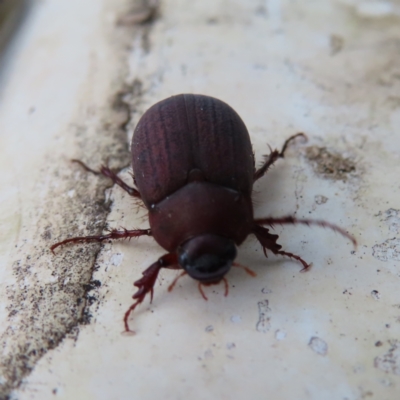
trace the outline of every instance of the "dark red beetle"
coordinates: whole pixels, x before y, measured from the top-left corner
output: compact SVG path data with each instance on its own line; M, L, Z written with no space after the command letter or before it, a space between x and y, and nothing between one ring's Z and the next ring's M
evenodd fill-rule
M151 236L168 252L143 272L143 277L133 284L139 289L132 297L135 301L124 316L125 330L129 331L128 316L149 292L152 300L154 284L161 268L183 269L181 276L186 273L199 282L199 289L205 298L201 285L215 284L224 280L227 294L226 275L232 266L240 266L234 262L237 252L236 247L242 243L249 234L254 234L265 251L269 249L272 253L294 258L303 264L303 271L310 267L301 257L282 250L277 241L278 235L271 234L265 225L271 227L275 224L311 224L327 227L347 237L356 245L355 239L338 226L319 220L298 219L292 216L254 219L251 195L254 182L263 176L270 166L283 155L289 142L302 134L294 135L285 142L281 151L275 150L270 152L259 169L255 169L255 162L248 131L238 114L227 104L217 99L204 95L181 94L164 100L152 106L141 118L134 132L131 149L135 188L129 186L107 167L103 166L99 172L92 170L78 160L86 170L107 176L131 195L142 200L148 209L150 229L138 230L113 230L107 235L70 238L53 245L51 249L67 243L86 242L137 237L145 235Z

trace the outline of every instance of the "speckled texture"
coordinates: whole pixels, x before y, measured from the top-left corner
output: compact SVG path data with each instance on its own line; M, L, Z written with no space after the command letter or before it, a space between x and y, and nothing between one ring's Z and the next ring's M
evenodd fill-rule
M399 263L388 249L399 240L398 215L400 192L397 169L400 159L400 100L399 5L395 1L337 0L324 1L234 0L203 1L163 0L158 10L146 13L152 16L123 18L134 8L118 3L101 3L91 15L95 26L88 42L70 39L72 47L90 55L80 81L81 91L62 98L74 111L60 119L59 104L43 97L41 106L25 100L20 126L11 124L13 114L22 113L9 96L0 116L15 132L46 132L45 126L59 122L37 146L32 138L25 146L39 156L35 160L15 155L18 140L1 133L2 148L10 149L2 163L13 166L9 175L2 175L1 187L7 187L1 218L7 228L2 235L2 292L4 308L12 304L3 285L15 285L16 261L21 260L20 276L29 275L24 283L40 299L35 285L62 288L38 304L62 303L69 315L48 306L42 319L32 319L31 328L41 338L45 324L61 320L64 340L53 347L44 341L44 353L30 358L33 369L13 396L20 399L220 398L329 399L374 399L397 400L400 386L398 371L400 326ZM177 272L164 270L157 282L153 304L146 302L133 314L130 323L137 335L121 336L123 312L129 307L134 290L132 283L163 252L149 237L125 243L104 244L98 254L96 245L61 248L53 258L46 249L49 239L103 228L105 221L109 227L148 228L145 211L117 187L105 192L112 205L109 212L103 201L106 182L67 164L70 157L81 158L95 166L116 152L102 141L119 126L129 136L142 113L157 101L179 92L205 93L230 103L249 128L257 163L268 150L267 144L279 148L287 137L300 130L308 135L308 143L295 142L273 169L254 188L256 216L279 216L294 212L295 216L326 219L342 226L355 235L360 245L355 251L345 239L325 229L298 227L275 227L284 249L299 254L314 265L309 273L298 273L301 267L290 260L272 257L266 260L257 242L250 238L240 247L238 261L258 273L255 279L237 268L228 275L230 295L223 297L223 285L206 288L207 302L202 299L195 282L184 276L170 294L167 289ZM317 170L307 151L310 147L352 166L349 172L335 180ZM29 352L9 344L29 342L16 315L2 309L1 322L15 333L15 340L5 342L4 351L23 359ZM22 98L37 94L34 75L10 80L8 91ZM67 266L79 294L50 280ZM50 17L59 5L49 0L40 10ZM109 140L124 149L128 139L121 134ZM85 306L70 308L68 304L86 293ZM84 197L84 206L70 208L75 196ZM66 337L66 321L73 321L72 337ZM80 6L76 1L68 3L71 17ZM70 36L68 17L59 35ZM36 255L36 264L29 269L27 255ZM117 168L126 165L123 157L112 160ZM51 86L53 70L49 70L45 87ZM129 168L120 175L129 182ZM22 66L9 76L21 76ZM51 114L40 114L45 107L51 107ZM27 180L22 171L28 171L33 176ZM99 148L90 146L95 137ZM116 34L122 44L116 47Z
M6 68L2 74L10 74L10 80L4 84L3 101L0 117L2 121L1 143L7 154L2 160L3 171L10 171L1 178L2 193L1 236L2 259L1 282L2 305L0 314L2 325L1 339L2 351L0 366L0 399L6 398L11 389L18 387L25 376L30 373L39 359L67 337L77 340L80 325L90 324L91 315L86 306L94 301L89 291L93 285L92 273L97 268L96 259L100 246L95 244L82 248L70 248L53 256L49 250L50 245L60 238L73 234L99 234L105 229L110 202L105 200L105 189L110 186L110 182L92 177L70 162L69 158L79 158L96 165L108 158L111 166L121 168L129 164L130 159L124 126L129 117L129 106L120 99L126 89L121 78L114 95L107 79L101 89L94 76L88 79L85 62L80 53L73 48L76 39L67 40L57 49L57 44L45 41L61 29L48 21L52 14L51 5L37 5L25 22L27 30L33 32L33 39L26 38L23 33L15 39L15 45L25 49L27 55L22 54L8 63L16 65L15 78ZM26 77L24 68L18 65L35 50L56 59L32 58L29 63L31 76ZM96 75L97 65L103 55L93 52L87 55L92 74ZM77 67L76 75L69 77L71 66L62 64L62 57L69 57L82 64ZM52 88L52 79L61 81L70 78L70 87ZM65 102L53 106L47 99L57 95L60 89ZM40 89L19 94L18 85L29 88L37 81ZM68 97L82 99L85 108L78 111ZM124 64L116 59L113 74L122 73ZM79 79L89 80L84 90L78 89ZM82 25L76 34L84 36L88 32ZM42 75L43 63L51 70L47 75ZM118 83L118 77L108 73L103 74ZM101 99L90 98L96 90ZM72 121L64 117L75 113ZM46 29L36 26L43 23Z

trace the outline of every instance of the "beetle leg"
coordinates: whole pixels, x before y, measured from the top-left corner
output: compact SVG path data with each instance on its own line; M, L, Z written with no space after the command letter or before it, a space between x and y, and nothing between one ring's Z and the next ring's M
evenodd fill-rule
M338 233L347 238L352 242L354 247L356 247L357 243L355 238L340 227L334 224L332 224L323 220L299 219L292 216L284 216L286 217L274 218L263 218L254 220L255 224L260 225L268 225L272 227L276 224L304 224L308 226L312 225L316 225L321 227L328 228Z
M141 197L140 192L136 189L126 184L123 180L119 178L117 174L112 171L109 167L103 165L100 167L100 171L96 171L88 167L86 164L79 160L73 158L72 162L76 162L77 163L81 166L87 171L97 175L102 175L109 178L113 181L113 183L118 185L130 195L137 198L141 199Z
M204 300L208 301L208 297L205 294L203 288L204 286L208 286L218 284L220 283L220 281L216 282L208 283L203 283L199 281L198 284L198 289ZM224 283L224 287L225 289L224 296L227 297L229 293L229 286L226 277L224 277L221 279Z
M278 235L273 234L269 233L269 230L259 225L255 225L252 232L256 237L262 246L265 254L267 249L272 251L276 255L280 255L295 259L302 263L303 267L302 272L306 271L312 266L306 263L301 257L289 252L283 251L281 250L282 246L277 243Z
M152 236L152 233L150 229L126 230L128 229L121 230L117 230L113 229L109 234L104 235L90 236L76 237L70 238L54 244L50 248L53 253L56 248L60 246L68 243L91 242L101 242L105 240L111 240L133 238L142 236L146 235L147 236Z
M170 292L172 291L176 284L178 280L182 277L188 273L186 271L182 271L179 275L178 274L170 285L169 284L168 291Z
M233 265L231 266L244 269L247 274L253 277L256 277L257 275L254 271L247 267L242 265L235 262L231 264Z
M154 286L159 272L162 268L174 268L178 263L177 255L172 253L168 253L160 258L142 273L143 277L140 279L134 282L134 284L138 289L137 291L132 297L135 301L129 308L126 312L123 319L126 332L132 332L129 328L128 320L130 315L134 310L138 304L142 303L147 294L150 292L151 297L150 302L152 302Z
M222 278L224 282L225 290L224 296L227 297L229 293L229 287L228 282L226 278L227 277L224 277Z
M286 140L280 152L277 150L272 150L270 147L270 154L264 156L264 162L262 166L257 170L256 171L254 175L254 181L255 181L262 177L273 164L280 158L284 158L284 154L290 142L296 138L297 137L301 136L307 139L306 135L303 133L297 133Z
M198 282L198 289L204 300L208 301L208 298L205 294L202 287L203 287L203 284L200 282Z

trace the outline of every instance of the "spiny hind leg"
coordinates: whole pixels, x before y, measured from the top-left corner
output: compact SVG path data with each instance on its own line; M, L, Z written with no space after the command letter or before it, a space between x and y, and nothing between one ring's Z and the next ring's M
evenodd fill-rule
M109 234L102 235L90 236L75 237L63 240L52 245L50 249L54 254L54 250L58 247L70 243L79 243L102 242L106 240L128 239L143 236L152 236L152 233L150 229L126 230L128 229L119 230L113 229L115 230L111 230Z
M129 332L133 333L135 332L130 330L128 320L130 315L140 303L142 303L146 296L146 295L150 293L150 303L152 302L154 290L154 286L159 273L162 268L175 269L179 268L177 255L174 253L168 253L161 257L154 263L149 267L142 273L143 277L140 279L134 282L134 284L138 289L137 291L132 297L135 301L129 308L126 312L123 320L124 322L125 332Z
M94 170L89 167L81 161L76 159L70 161L77 163L87 171L97 175L102 175L111 179L113 183L119 186L131 196L141 199L140 192L136 189L126 184L123 180L119 178L117 174L111 170L108 166L102 165L99 171Z
M271 151L269 155L265 155L264 158L264 162L262 166L257 170L256 171L254 177L254 182L263 176L267 171L279 158L283 158L286 150L290 142L296 138L300 136L301 136L306 139L307 139L306 135L303 133L297 133L286 140L280 152L277 149L273 150L270 148Z
M252 232L256 237L260 243L263 248L264 253L267 258L266 250L270 250L272 252L276 255L280 255L289 257L298 261L304 266L301 272L307 271L312 265L309 264L299 256L292 253L281 250L282 246L276 242L280 236L273 234L269 233L269 230L259 225L254 225Z

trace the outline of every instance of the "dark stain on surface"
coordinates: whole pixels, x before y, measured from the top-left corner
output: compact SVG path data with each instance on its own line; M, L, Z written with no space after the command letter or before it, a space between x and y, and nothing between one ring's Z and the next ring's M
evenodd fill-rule
M396 375L400 375L400 349L398 340L393 340L388 343L390 343L390 347L388 351L384 354L375 358L374 361L374 367L389 373L391 373Z
M306 148L305 156L310 162L315 173L329 179L346 181L350 175L356 173L356 165L354 161L349 158L344 158L341 154L329 151L326 147L310 146Z

